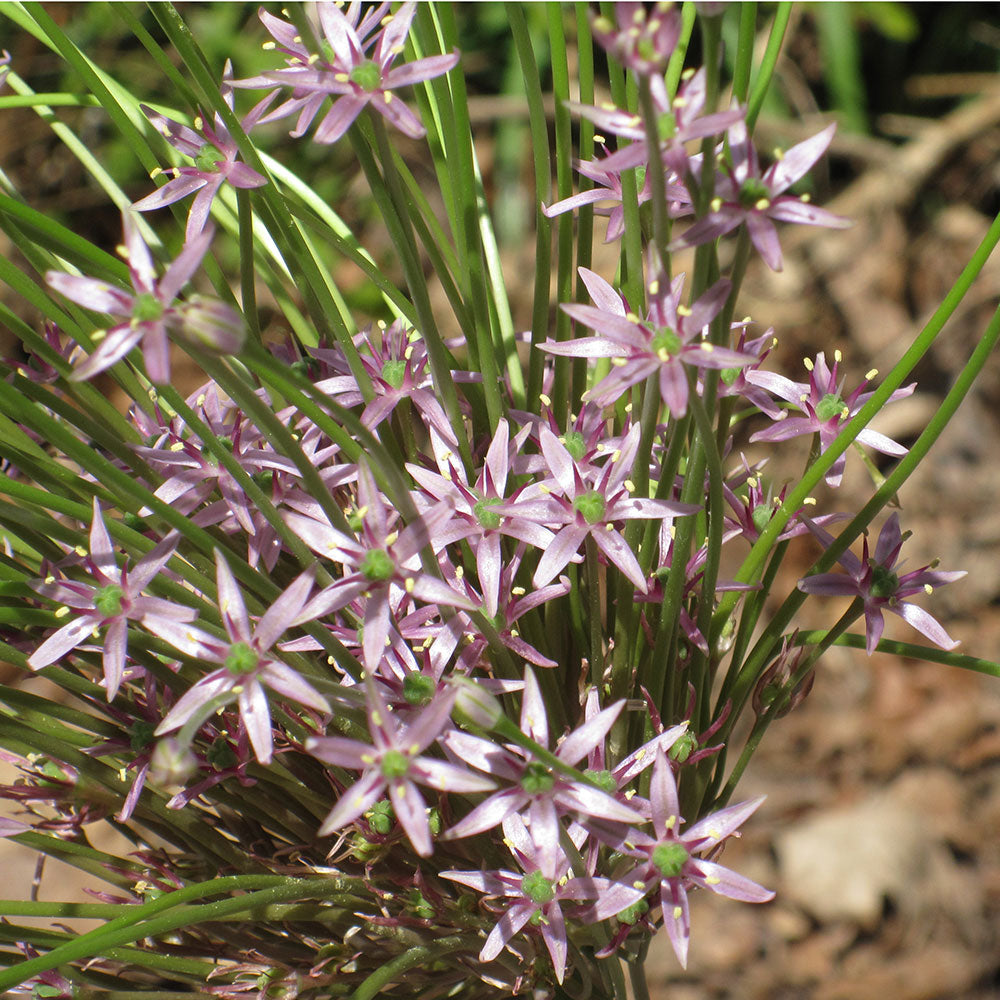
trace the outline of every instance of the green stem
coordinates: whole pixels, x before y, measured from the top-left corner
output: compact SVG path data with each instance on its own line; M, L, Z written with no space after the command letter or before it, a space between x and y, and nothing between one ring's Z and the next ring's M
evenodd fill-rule
M0 972L0 989L8 989L62 964L103 954L110 948L148 937L154 938L165 933L209 919L231 918L243 913L254 914L258 907L290 900L335 896L360 885L354 880L343 880L325 876L320 879L298 880L282 876L243 875L224 877L168 893L148 903L135 906L132 911L47 953ZM247 894L199 906L180 906L205 897L235 891Z
M351 1000L371 1000L382 992L384 987L389 986L398 975L416 966L433 961L440 956L459 949L465 944L461 937L441 938L432 945L419 945L412 947L368 976L360 986L353 992Z
M1000 239L1000 216L998 216L946 298L869 400L849 422L826 450L808 469L799 483L789 493L746 557L735 577L738 582L752 582L789 520L803 505L838 457L846 451L859 434L883 407L928 350L980 272ZM993 321L955 385L946 398L948 416L941 420L946 408L940 408L920 438L924 452L942 432L945 424L985 362L984 343L995 341L997 317ZM840 536L843 542L837 554L845 550L910 473L915 449L911 449L865 508L866 521L855 518L847 532ZM713 625L713 636L717 635L739 599L738 592L723 595Z
M722 791L711 805L713 809L725 806L734 791L745 769L768 727L780 713L790 695L806 676L820 656L865 610L861 598L856 598L831 630L824 635L824 639L812 650L765 712L757 719L738 759Z
M776 9L764 55L750 94L746 117L747 131L751 134L767 95L781 50L793 6L790 0L781 0Z

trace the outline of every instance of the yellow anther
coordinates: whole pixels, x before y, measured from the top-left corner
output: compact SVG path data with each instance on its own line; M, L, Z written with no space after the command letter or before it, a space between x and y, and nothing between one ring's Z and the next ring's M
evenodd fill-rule
M57 619L61 619L70 613L70 608L67 606L63 606L56 610L54 614Z
M721 209L723 202L721 197L714 197L710 203L710 207L713 212L717 212Z
M763 211L769 208L771 204L770 200L767 198L760 198L754 203L754 207L758 210Z
M835 349L834 354L834 358L835 362L840 363L843 357L842 353L839 349Z
M874 368L865 373L865 379L869 381L874 379L878 374L878 369Z
M809 358L807 357L803 359L804 366L808 371L812 372L814 368L814 362Z

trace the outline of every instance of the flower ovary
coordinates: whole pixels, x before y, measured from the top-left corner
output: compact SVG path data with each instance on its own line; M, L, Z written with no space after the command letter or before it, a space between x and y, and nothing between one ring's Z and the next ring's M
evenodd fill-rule
M490 508L498 505L503 502L501 498L497 497L481 499L473 506L473 513L476 518L482 527L489 530L494 530L500 527L502 520L502 515L493 512Z
M871 595L877 598L891 598L899 588L899 578L892 570L887 567L875 564L872 568L872 578L870 588Z
M395 567L391 557L382 549L372 549L367 552L361 562L359 568L362 575L367 579L374 582L382 582L391 579L395 571Z
M539 762L531 761L526 767L520 783L523 790L531 795L550 791L554 787L555 779L547 767Z
M591 490L575 498L573 505L574 509L580 513L588 524L593 525L603 521L605 510L605 501L602 495L596 491Z
M123 588L116 584L110 584L98 589L94 594L94 607L106 618L112 618L122 614L122 600L124 593Z
M828 393L818 403L815 410L817 418L824 421L840 416L843 412L844 408L844 403L838 394Z
M382 754L381 769L383 776L391 780L404 777L407 773L409 768L409 761L403 753L397 750L391 749Z
M369 60L365 60L353 68L349 75L350 80L364 91L370 93L378 89L381 82L381 70L376 62Z
M152 293L144 292L134 299L132 311L132 318L138 322L147 322L159 320L162 316L164 311L164 306Z
M675 842L665 842L657 845L652 851L651 858L654 865L660 872L665 879L679 876L690 856L688 851L682 844Z
M401 389L405 377L407 364L405 360L389 360L384 365L381 374L382 379L390 385L393 389L397 390Z
M539 871L535 871L525 875L521 882L521 891L536 904L543 905L552 901L555 896L554 884Z
M254 671L258 667L259 657L249 644L243 641L239 641L231 645L229 653L224 662L226 670L236 676L246 675Z

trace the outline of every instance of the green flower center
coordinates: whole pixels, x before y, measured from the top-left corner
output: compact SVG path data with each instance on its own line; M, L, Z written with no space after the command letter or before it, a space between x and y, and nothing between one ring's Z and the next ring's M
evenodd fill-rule
M658 116L658 133L661 140L672 138L676 130L676 120L673 112L664 112Z
M534 871L524 876L521 882L521 890L532 902L541 905L551 902L555 897L554 883L545 877L541 871Z
M571 456L576 461L580 461L583 457L586 451L586 443L582 433L576 430L567 432L563 439L564 446Z
M768 504L759 504L751 511L751 520L758 531L763 531L770 521L774 511L773 505Z
M124 593L123 589L117 584L110 584L96 590L94 594L94 605L104 618L112 618L122 614L122 600Z
M667 327L660 327L651 341L651 348L662 361L666 361L672 356L678 353L682 345L680 337L675 331Z
M593 525L603 521L605 510L605 500L601 494L592 490L575 498L573 505L574 509L582 515L588 524Z
M664 878L672 878L679 875L691 855L682 844L675 842L660 843L654 848L651 857L653 864L661 873Z
M144 292L134 298L132 312L132 318L138 322L149 322L158 320L163 316L164 306L152 293Z
M407 774L409 767L409 761L406 755L397 750L391 749L382 754L381 769L383 776L390 780L401 778Z
M374 582L382 582L391 579L395 571L395 567L391 557L382 549L372 549L366 553L359 566L360 571L365 578Z
M431 700L436 686L434 681L427 675L412 673L406 676L403 685L403 695L407 703L416 706L422 706L428 704Z
M386 382L395 390L401 389L405 377L407 362L404 360L390 360L385 363L382 370L381 377Z
M757 178L749 178L742 184L739 195L739 200L742 207L747 208L755 207L760 200L769 201L769 193L767 188L761 179Z
M528 763L520 782L522 789L529 794L537 794L551 791L554 786L555 780L548 768L540 762L533 761Z
M649 904L643 899L621 910L617 915L617 919L621 924L631 925L635 924L639 918L649 910Z
M353 68L349 75L350 81L369 94L379 88L382 74L378 64L370 60L366 60Z
M218 172L217 161L224 158L218 149L209 143L207 143L201 147L194 159L197 169L203 172Z
M222 770L235 766L238 762L237 755L224 737L220 737L213 742L206 755L206 760L216 768Z
M872 568L872 578L870 588L871 595L878 598L889 598L895 595L899 587L899 579L897 574L887 567L875 564Z
M601 790L612 795L617 792L617 783L612 773L608 769L597 771L588 768L584 770L584 774L593 781L594 781Z
M684 732L677 740L668 752L670 758L678 763L684 763L698 744L697 738L689 732Z
M818 419L825 421L842 415L844 408L844 403L838 394L828 393L818 403L815 410Z
M131 748L134 752L138 753L150 746L154 740L154 734L157 724L143 720L138 720L131 727L129 731Z
M724 384L731 387L735 382L743 370L742 368L730 368L721 370L720 376Z
M224 666L232 675L239 676L249 674L257 668L259 661L259 657L249 644L243 641L239 641L230 645L230 650L224 662Z
M496 530L502 522L502 515L491 511L489 508L502 504L503 500L498 497L481 499L473 506L473 514L483 528Z

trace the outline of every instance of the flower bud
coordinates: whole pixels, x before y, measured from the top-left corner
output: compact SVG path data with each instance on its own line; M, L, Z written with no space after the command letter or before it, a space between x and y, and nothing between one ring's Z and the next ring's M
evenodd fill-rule
M458 691L452 711L453 718L462 726L475 726L488 731L496 727L505 714L499 700L481 685L466 678L454 678L452 682Z
M235 354L241 350L246 340L245 324L241 315L229 306L215 298L194 294L185 302L178 305L176 309L180 316L180 324L177 330L178 335L195 347L219 354Z
M158 741L152 753L150 761L149 778L151 783L158 786L173 787L183 786L197 770L197 759L189 747L183 746L175 737L167 737Z

